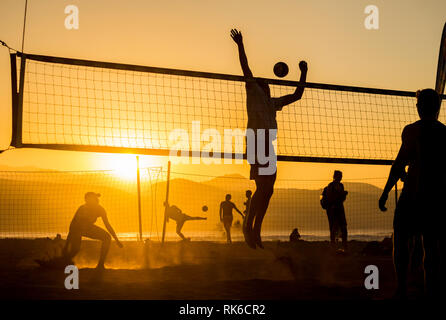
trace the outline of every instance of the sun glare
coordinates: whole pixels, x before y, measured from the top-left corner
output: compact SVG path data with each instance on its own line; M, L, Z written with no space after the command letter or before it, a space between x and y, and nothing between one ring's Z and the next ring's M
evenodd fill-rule
M126 179L135 179L136 177L137 166L136 155L121 154L116 155L110 155L110 168L115 171L115 174L121 178Z

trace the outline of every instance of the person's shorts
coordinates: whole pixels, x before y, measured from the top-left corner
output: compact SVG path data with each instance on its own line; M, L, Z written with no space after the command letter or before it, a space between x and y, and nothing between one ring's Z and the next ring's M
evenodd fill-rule
M402 192L400 196L396 205L395 210L393 222L393 226L394 230L400 231L404 231L412 234L416 233L417 227L415 222L414 213L414 208L410 207L413 205L410 200L410 199L406 193Z
M345 214L345 210L341 207L342 208L336 207L327 210L327 215L333 227L337 228L338 227L343 227L347 226L347 223Z
M225 227L225 228L230 227L232 226L233 218L233 216L223 216L223 223Z
M192 217L186 214L183 214L182 218L180 220L184 222L185 221L191 220Z
M346 227L347 225L346 217L344 212L342 212L334 216L334 223L339 227Z
M421 200L416 201L407 193L403 191L398 200L395 210L393 225L395 231L402 231L411 235L417 235L427 231L437 232L441 233L445 222L445 217L443 205L439 201L434 199L421 201Z
M255 142L254 146L255 146L254 150L250 150L250 152L254 152L254 161L248 156L248 161L250 164L250 180L256 180L260 176L275 176L277 171L277 159L272 141L269 140L269 135L267 130L266 132L264 141L265 145L264 152L265 152L265 156L270 157L268 156L273 156L274 162L272 163L268 163L264 164L260 163L257 152L258 142L258 135L254 135ZM270 174L264 173L266 170L270 171Z
M101 228L93 224L72 223L69 230L71 237L76 238L87 237L92 239L103 240L107 239L109 236L108 232Z

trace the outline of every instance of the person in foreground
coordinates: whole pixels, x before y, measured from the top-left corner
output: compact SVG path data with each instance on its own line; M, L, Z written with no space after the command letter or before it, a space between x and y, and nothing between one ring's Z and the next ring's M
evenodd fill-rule
M226 232L227 239L227 243L232 243L231 236L231 230L233 219L233 212L232 214L233 209L237 211L242 217L244 220L245 216L243 214L236 206L231 200L231 194L226 194L225 199L225 201L221 202L220 207L219 213L220 217L220 221L223 222L224 227Z
M264 80L260 79L254 78L252 73L249 67L245 51L241 32L235 29L231 29L231 36L238 47L239 57L244 77L247 96L247 114L248 118L247 129L247 153L248 161L251 166L250 175L250 179L255 181L256 185L256 189L252 197L249 211L244 226L243 231L246 243L255 250L256 246L263 248L261 237L261 226L271 198L273 194L276 177L276 158L273 143L276 139L277 129L276 112L281 110L285 106L301 99L304 91L304 86L298 86L293 94L291 94L272 99L269 86ZM307 65L305 61L300 61L299 66L301 72L300 83L306 82L307 69ZM264 158L270 159L265 164Z
M123 246L109 222L107 216L105 209L99 204L99 200L100 194L92 192L87 192L84 197L85 199L85 204L81 205L76 212L71 222L67 239L63 252L63 256L67 261L71 261L76 256L80 249L82 237L86 237L102 241L102 243L99 260L96 269L104 269L104 263L109 250L111 239L111 235L116 241L118 246L122 248ZM99 217L101 218L107 230L107 232L94 224Z
M444 226L445 220L444 197L446 193L446 126L437 120L440 109L440 97L433 89L425 89L417 92L417 108L420 120L406 126L402 132L402 143L398 154L391 168L387 182L379 201L379 210L384 211L389 192L401 177L405 176L405 167L408 166L408 171L404 181L404 186L396 206L394 217L394 263L398 284L396 298L405 298L407 294L407 277L410 258L409 243L412 238L422 235L424 251L425 290L428 297L438 297L444 290L445 280L440 271L444 271L445 247Z
M166 222L169 222L169 219L175 220L176 224L176 232L181 239L185 241L189 241L190 239L191 238L186 238L181 231L186 221L197 220L207 220L207 218L205 217L193 217L183 213L181 209L174 205L170 205L166 202L164 202L164 205L166 209Z

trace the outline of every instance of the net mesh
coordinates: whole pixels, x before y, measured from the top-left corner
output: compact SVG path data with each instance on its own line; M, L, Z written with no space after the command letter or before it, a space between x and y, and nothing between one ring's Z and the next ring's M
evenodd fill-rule
M29 238L66 236L71 221L77 208L84 203L84 192L92 191L101 193L100 203L107 210L109 221L121 239L137 239L139 235L138 203L136 178L122 178L117 171L49 172L5 172L0 172L0 238ZM189 174L172 170L170 181L169 203L178 207L187 215L207 217L206 221L187 221L181 231L193 240L214 241L226 241L223 225L219 218L219 207L228 192L232 195L232 200L241 212L245 210L245 190L255 190L255 186L251 180L239 175L216 176ZM275 191L263 224L262 237L266 240L287 240L292 230L297 227L304 240L328 240L328 222L326 214L319 203L321 191L331 181L319 180L279 180L276 183ZM365 240L380 239L392 233L392 221L395 204L394 197L389 196L387 213L379 212L377 202L386 178L363 178L353 180L343 179L344 187L349 192L345 205L349 234L349 239ZM163 203L165 199L167 172L158 168L151 167L141 169L141 215L143 239L161 240L164 217ZM241 241L243 237L241 228L242 218L234 211L234 221L232 231L232 241ZM176 233L176 222L170 219L166 227L166 241L173 241L181 240ZM204 204L210 209L206 212L201 211ZM96 223L103 228L101 219Z
M108 213L108 217L116 232L125 238L137 239L139 230L138 203L136 176L132 178L122 178L119 172L110 170L108 171L77 171L73 172L53 171L19 172L5 171L0 173L0 238L22 238L53 237L59 234L63 236L67 234L70 223L78 207L84 203L84 193L91 191L101 194L100 201ZM157 237L158 227L157 220L158 216L155 212L157 197L157 183L162 177L161 167L152 167L141 170L141 199L142 207L145 217L141 222L145 237ZM97 222L103 227L101 219Z
M244 82L138 71L109 69L104 67L82 66L38 61L26 59L23 99L22 141L26 144L50 144L123 147L170 150L178 141L170 135L176 130L183 130L189 144L179 148L189 150L197 143L202 148L210 142L200 134L209 128L221 136L216 145L222 146L219 151L230 150L243 152L244 137L247 120L246 111L246 95ZM302 99L286 107L277 115L278 125L277 155L382 160L391 160L396 156L401 140L401 133L404 126L418 119L414 97L312 88L306 88ZM272 96L280 96L294 92L293 86L271 85ZM199 121L199 134L192 134L193 121ZM240 139L224 139L225 130L234 130L229 134ZM445 120L442 114L439 120Z

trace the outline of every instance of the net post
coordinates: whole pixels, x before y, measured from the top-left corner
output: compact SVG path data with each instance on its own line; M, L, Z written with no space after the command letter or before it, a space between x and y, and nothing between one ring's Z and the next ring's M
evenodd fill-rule
M162 236L162 245L163 245L165 241L165 237L167 220L167 211L168 207L167 206L169 194L170 177L171 161L168 161L167 177L166 188L165 208L164 213L164 218Z
M138 204L138 209L139 229L139 240L142 241L143 241L142 230L142 219L141 200L141 193L140 174L140 169L139 156L136 156L137 168L137 184Z
M11 78L11 88L12 92L11 96L12 106L12 132L10 145L15 146L17 145L17 113L18 109L17 104L18 97L17 86L17 56L15 53L11 53L10 56Z
M16 124L15 128L16 132L15 137L15 144L14 146L18 147L22 147L22 135L23 101L23 96L25 76L26 54L20 53L21 62L20 67L19 89L18 92L16 102Z

